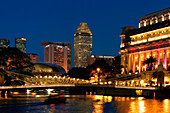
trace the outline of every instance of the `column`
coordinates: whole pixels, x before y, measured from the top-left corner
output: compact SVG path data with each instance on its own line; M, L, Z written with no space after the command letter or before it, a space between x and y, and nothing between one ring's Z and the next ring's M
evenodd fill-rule
M167 71L167 63L166 52L166 48L164 48L164 67Z
M128 74L131 69L132 69L131 65L132 61L131 63L131 58L132 58L130 53L127 55L129 56L128 59Z
M139 74L141 72L141 68L140 57L140 51L138 55L139 67Z
M152 53L152 49L151 51L151 56L149 57L153 57ZM153 66L152 69L153 71Z
M159 54L159 49L157 49L157 65L161 64L160 63Z
M146 61L146 55L146 51L144 51L144 61ZM145 63L145 72L146 70L146 62Z
M151 58L152 56L152 49L151 51Z
M133 52L133 73L135 73L135 54Z

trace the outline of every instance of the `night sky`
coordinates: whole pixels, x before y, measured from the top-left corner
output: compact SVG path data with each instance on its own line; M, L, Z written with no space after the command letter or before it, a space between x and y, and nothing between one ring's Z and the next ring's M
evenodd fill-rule
M139 19L141 17L154 12L170 7L170 0L108 0L0 0L0 38L10 39L10 46L14 48L14 39L17 37L23 37L27 39L27 53L37 53L40 57L40 61L43 62L44 60L44 47L40 46L40 43L45 41L60 42L68 42L72 44L72 65L73 67L74 49L74 34L80 22L87 22L88 25L93 35L93 47L92 54L97 55L119 55L118 52L120 49L120 41L121 27L130 26L138 27Z

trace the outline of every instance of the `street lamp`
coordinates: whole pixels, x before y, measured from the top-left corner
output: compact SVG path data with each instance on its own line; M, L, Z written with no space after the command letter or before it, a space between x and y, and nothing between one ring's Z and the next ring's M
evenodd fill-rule
M100 83L100 68L95 69L97 70L98 76L98 86Z

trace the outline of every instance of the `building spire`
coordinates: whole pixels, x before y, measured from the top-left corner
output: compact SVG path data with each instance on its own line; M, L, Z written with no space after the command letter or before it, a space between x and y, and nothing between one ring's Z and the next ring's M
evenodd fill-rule
M88 23L81 22L79 25L75 34L87 33L91 35L92 35L92 34L87 24Z

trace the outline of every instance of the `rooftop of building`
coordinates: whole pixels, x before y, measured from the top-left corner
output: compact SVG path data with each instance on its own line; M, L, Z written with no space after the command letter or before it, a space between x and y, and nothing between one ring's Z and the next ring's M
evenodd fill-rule
M27 55L37 55L39 54L33 53L27 53Z
M26 38L15 38L15 40L19 39L24 40L26 40Z
M143 20L148 18L153 17L157 15L170 12L170 7L168 8L154 12L146 15L140 18L140 20Z
M62 75L66 73L65 69L62 67L56 64L50 63L33 63L33 64L25 66L24 66L23 70L26 71L31 69L31 72L34 73L56 73L56 72L60 74L58 75ZM16 69L12 69L14 70L9 70L13 72L17 71L17 69ZM33 68L30 67L34 66L33 67Z
M1 40L8 40L9 42L9 39L0 39Z
M45 46L51 44L59 45L66 46L71 46L71 43L65 42L55 42L47 41L43 41L45 42L41 42L41 46Z
M169 27L170 25L170 20L165 20L167 21L163 21L158 23L143 27L136 29L129 30L126 34L126 35L130 36L142 33L154 30L166 27Z
M76 31L75 35L78 34L88 34L92 35L92 34L89 28L87 23L81 22L78 27Z

